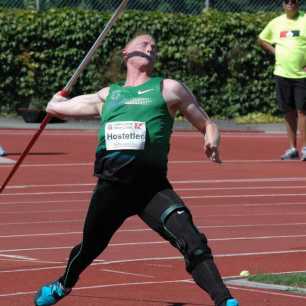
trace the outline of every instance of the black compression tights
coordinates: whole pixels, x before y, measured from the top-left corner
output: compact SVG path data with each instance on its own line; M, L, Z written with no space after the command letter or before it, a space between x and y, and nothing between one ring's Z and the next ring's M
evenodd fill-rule
M157 187L152 189L145 186L135 186L112 183L106 181L98 183L90 203L84 226L83 237L82 243L79 244L72 249L65 273L60 279L61 283L67 288L72 288L76 283L80 275L86 268L107 246L111 238L127 217L137 214L142 218L142 220L159 233L165 238L170 241L164 234L161 223L161 214L173 204L173 199L168 197L163 197L157 201L152 200L152 194L158 193L158 189L162 190L172 187L166 182ZM190 271L196 283L210 295L217 305L221 305L222 302L231 296L228 290L224 284L216 266L215 265L205 239L203 241L203 247L206 248L207 258L197 265ZM185 240L186 246L192 249L193 244L198 244L197 240L202 240L192 221L187 214L179 214L174 212L166 220L165 225L176 237ZM140 195L145 194L141 199L137 191L141 190ZM180 249L185 258L186 252ZM179 199L174 199L179 203ZM182 201L180 204L184 205Z
M61 283L67 288L73 287L77 281L80 275L86 268L107 246L111 238L115 232L122 224L126 218L134 213L126 208L129 206L134 206L130 203L126 203L125 197L128 195L122 190L122 186L119 188L118 184L104 182L97 185L92 197L87 214L84 225L82 242L73 248L70 255L65 273L60 279Z

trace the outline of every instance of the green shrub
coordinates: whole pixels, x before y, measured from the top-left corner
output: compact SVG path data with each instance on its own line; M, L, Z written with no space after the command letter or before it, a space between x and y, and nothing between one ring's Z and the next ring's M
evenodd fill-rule
M198 16L189 16L156 12L127 11L115 25L74 88L72 95L95 91L108 84L123 77L123 73L120 69L120 50L131 37L140 32L148 32L157 39L159 50L159 56L156 65L156 74L183 81L191 88L207 112L213 116L230 118L256 112L277 115L272 74L273 68L273 58L262 51L256 45L257 36L265 25L276 14L240 14L226 13L210 10ZM45 104L55 92L63 88L94 42L110 17L110 14L93 11L67 9L38 12L15 10L0 10L0 65L1 69L0 80L1 109L15 110L18 106L26 106L33 100L40 100Z

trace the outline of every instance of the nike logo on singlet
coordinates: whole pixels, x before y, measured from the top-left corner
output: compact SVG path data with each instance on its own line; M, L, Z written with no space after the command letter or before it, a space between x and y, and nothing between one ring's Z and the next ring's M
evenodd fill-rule
M143 91L139 90L138 89L138 93L137 91L138 95L141 95L145 93L153 91L155 89L148 89L146 90L141 90Z

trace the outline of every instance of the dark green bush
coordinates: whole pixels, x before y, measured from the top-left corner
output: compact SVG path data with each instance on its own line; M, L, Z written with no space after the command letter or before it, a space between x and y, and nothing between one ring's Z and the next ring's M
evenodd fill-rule
M123 77L120 67L120 50L130 38L139 32L148 32L157 39L159 50L159 56L156 65L156 73L171 78L183 81L191 88L209 115L229 118L254 112L276 113L273 77L273 58L259 49L256 44L258 34L269 20L276 15L259 13L255 14L237 14L208 11L199 16L189 16L149 12L127 11L116 24L74 88L72 95L96 91L110 82ZM20 106L27 106L33 100L40 99L44 105L55 92L63 88L94 42L110 17L109 13L64 9L37 13L29 11L11 10L0 11L0 102L1 110L15 110Z

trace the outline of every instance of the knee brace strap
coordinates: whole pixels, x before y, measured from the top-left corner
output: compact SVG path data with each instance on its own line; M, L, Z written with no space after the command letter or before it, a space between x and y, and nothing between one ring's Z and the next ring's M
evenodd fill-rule
M174 211L180 210L184 210L188 211L187 210L186 206L183 205L179 203L172 205L163 212L160 218L161 218L162 225L165 226L165 223L167 219Z
M161 218L161 222L163 229L169 237L173 240L172 243L174 242L177 246L178 247L180 248L180 243L179 243L177 238L166 226L166 221L171 214L176 211L180 210L184 210L189 212L185 205L178 203L172 205L163 212L160 218Z
M170 238L169 242L179 249L184 256L186 265L186 269L189 273L200 263L204 260L212 258L211 251L207 244L207 239L202 233L198 232L197 228L193 225L190 212L187 207L180 204L174 204L164 211L161 217L161 221L164 233ZM173 212L180 211L178 210L183 210L187 212L190 216L190 220L185 224L184 228L189 229L186 233L184 238L177 236L178 232L173 231L168 228L166 224L167 220ZM190 237L193 241L197 240L196 245L191 246L188 241ZM197 239L192 238L197 236ZM192 247L192 249L189 248Z

